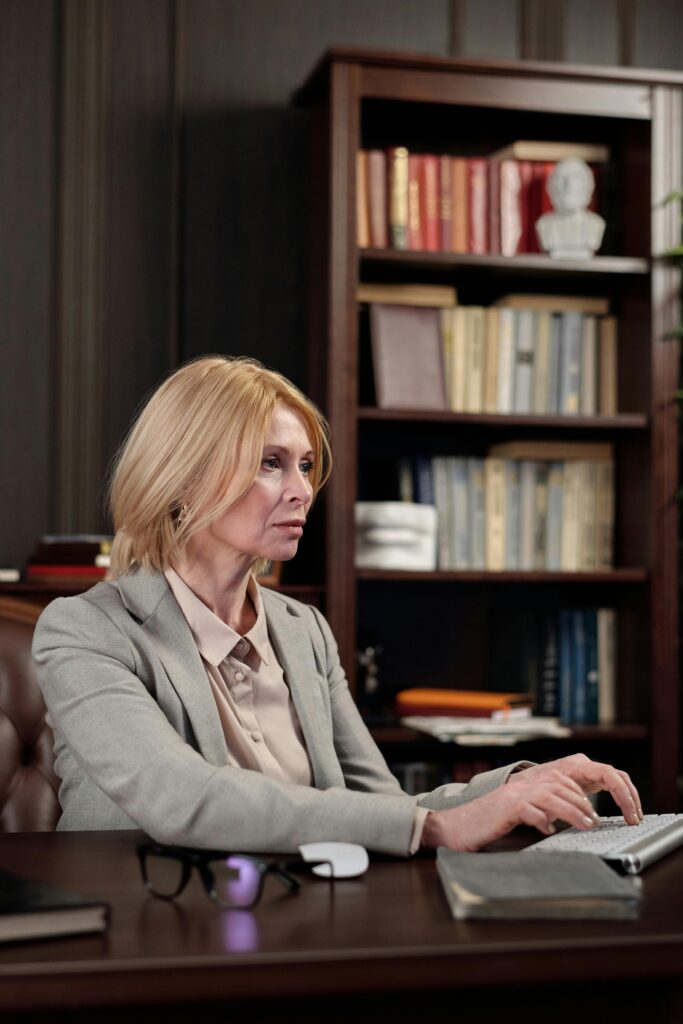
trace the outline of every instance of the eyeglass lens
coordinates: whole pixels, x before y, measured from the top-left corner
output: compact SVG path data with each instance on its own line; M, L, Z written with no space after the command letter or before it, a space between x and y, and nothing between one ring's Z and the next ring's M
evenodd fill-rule
M156 895L168 897L176 895L182 886L184 874L184 866L182 861L174 857L161 856L149 851L146 855L145 860L146 880L148 885Z
M262 881L262 872L257 862L248 858L236 856L228 857L209 861L207 865L213 876L213 887L216 897L221 902L237 908L249 906L257 899Z

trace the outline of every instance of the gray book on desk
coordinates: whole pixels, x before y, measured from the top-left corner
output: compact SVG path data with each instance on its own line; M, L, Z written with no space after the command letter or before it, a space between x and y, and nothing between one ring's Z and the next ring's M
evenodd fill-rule
M640 892L631 880L619 876L595 854L563 852L546 857L543 864L520 853L460 853L440 846L437 852L437 867L450 908L456 919L474 918L543 919L633 919L638 916Z

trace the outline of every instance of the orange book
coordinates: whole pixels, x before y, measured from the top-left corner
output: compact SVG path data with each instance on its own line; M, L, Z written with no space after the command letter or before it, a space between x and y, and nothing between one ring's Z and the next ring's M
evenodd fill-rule
M421 688L402 690L396 695L395 710L398 717L417 716L490 717L496 711L506 712L516 708L532 708L534 703L532 694Z
M368 248L370 244L368 189L368 173L367 153L360 149L356 155L356 201L357 223L357 244L359 248Z
M439 194L439 164L438 157L433 155L422 155L419 159L419 191L420 219L422 238L422 249L430 252L439 251L440 245Z

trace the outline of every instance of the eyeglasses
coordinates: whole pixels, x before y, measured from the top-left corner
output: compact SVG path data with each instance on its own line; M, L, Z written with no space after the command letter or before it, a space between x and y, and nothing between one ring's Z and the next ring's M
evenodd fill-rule
M245 854L234 854L218 851L201 851L180 847L146 844L138 847L137 852L145 888L155 897L171 900L180 895L190 880L193 868L197 870L209 899L217 906L224 909L247 909L254 906L260 899L266 877L271 874L290 891L297 891L301 884L292 872L305 873L316 867L326 865L325 875L330 879L334 876L331 861L268 862Z

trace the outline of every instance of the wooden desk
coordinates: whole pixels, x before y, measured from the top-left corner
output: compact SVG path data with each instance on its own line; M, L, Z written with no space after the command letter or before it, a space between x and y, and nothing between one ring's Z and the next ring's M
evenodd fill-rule
M169 1003L202 1020L345 1021L423 1021L447 996L456 1021L516 1020L579 1021L596 1020L620 1007L618 1021L644 1019L652 1024L683 1019L683 853L671 854L644 875L645 904L639 922L455 922L450 916L432 858L409 861L376 860L364 877L334 884L305 879L300 894L290 895L269 878L261 904L252 912L221 912L212 906L194 881L178 901L167 903L145 895L134 852L140 833L90 833L1 835L0 866L111 901L112 923L107 934L0 946L0 1010L4 1022L13 1011L27 1022L49 1010L52 1019L107 1021L168 1020Z

